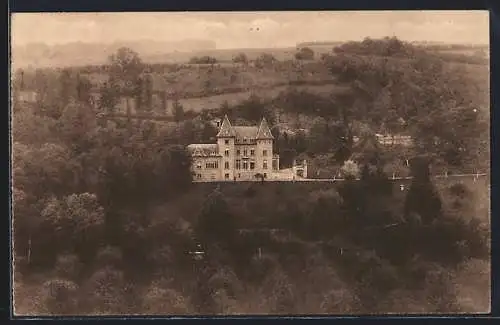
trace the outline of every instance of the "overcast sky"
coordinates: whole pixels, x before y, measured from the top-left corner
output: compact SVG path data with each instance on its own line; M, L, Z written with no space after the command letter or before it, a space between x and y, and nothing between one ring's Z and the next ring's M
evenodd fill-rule
M214 12L164 13L24 13L14 14L11 21L12 43L18 45L34 42L41 42L49 44L75 42L111 42L119 40L129 40L152 39L162 41L172 41L186 39L201 39L214 40L219 48L283 47L294 46L301 41L334 41L359 40L367 36L372 37L395 36L407 41L435 41L453 43L466 43L489 44L489 20L487 11L378 11L366 12L234 12L218 13Z

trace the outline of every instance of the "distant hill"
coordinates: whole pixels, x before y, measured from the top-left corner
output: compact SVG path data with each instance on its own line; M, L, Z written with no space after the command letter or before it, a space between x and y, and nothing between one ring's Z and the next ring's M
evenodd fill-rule
M245 53L249 60L254 60L263 53L268 53L281 61L293 59L296 52L296 47L269 48L216 49L215 42L207 41L201 41L197 43L179 42L170 42L140 41L138 42L103 44L89 43L74 43L54 46L52 47L45 44L33 44L13 49L12 56L14 69L19 68L25 68L31 65L35 67L56 67L73 66L96 65L105 64L108 57L122 46L128 47L139 53L143 61L149 63L187 63L192 56L213 56L220 62L231 62L234 56L240 53ZM332 47L312 48L318 54L331 52Z
M75 66L98 64L105 63L108 57L120 47L128 47L139 53L145 60L149 57L167 53L203 51L216 49L216 42L208 40L186 40L170 42L164 42L152 40L139 40L137 41L105 43L92 43L76 42L51 46L43 43L32 43L22 46L17 46L12 48L12 63L14 67L25 67L29 66L46 67Z
M335 41L316 41L314 42L305 42L299 43L295 46L298 48L307 47L335 47L345 42Z

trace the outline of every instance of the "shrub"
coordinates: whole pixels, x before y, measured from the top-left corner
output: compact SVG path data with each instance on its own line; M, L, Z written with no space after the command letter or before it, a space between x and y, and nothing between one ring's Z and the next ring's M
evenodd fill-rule
M347 179L355 179L359 177L360 171L359 167L357 163L351 160L347 160L341 168L341 172L344 178Z
M76 312L76 307L78 306L77 295L78 286L74 282L66 280L58 279L54 279L48 281L44 283L46 301L46 305L49 312L53 315L66 315L71 314Z
M144 314L161 315L184 315L190 312L189 300L184 297L181 293L173 289L167 287L165 281L153 281L147 289L143 299L143 307L142 311Z
M75 255L62 255L58 256L55 267L55 272L58 277L69 280L76 280L78 277L82 266L77 256Z

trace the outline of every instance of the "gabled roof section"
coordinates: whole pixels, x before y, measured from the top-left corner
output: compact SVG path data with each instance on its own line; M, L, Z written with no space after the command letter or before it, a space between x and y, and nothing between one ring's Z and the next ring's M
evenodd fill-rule
M258 130L256 139L263 140L274 139L274 138L269 127L265 118L263 118L259 127L259 130Z
M227 137L235 137L236 135L235 131L231 125L227 116L228 115L225 115L221 126L218 134L217 135L218 138Z

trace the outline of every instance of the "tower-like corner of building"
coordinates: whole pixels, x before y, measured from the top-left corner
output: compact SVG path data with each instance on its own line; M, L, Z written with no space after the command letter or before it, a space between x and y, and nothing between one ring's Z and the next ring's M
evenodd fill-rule
M273 140L274 138L268 125L267 120L263 117L260 124L256 138L258 140Z
M217 138L229 138L236 137L236 133L229 120L227 116L228 115L225 115L219 131L217 135Z

